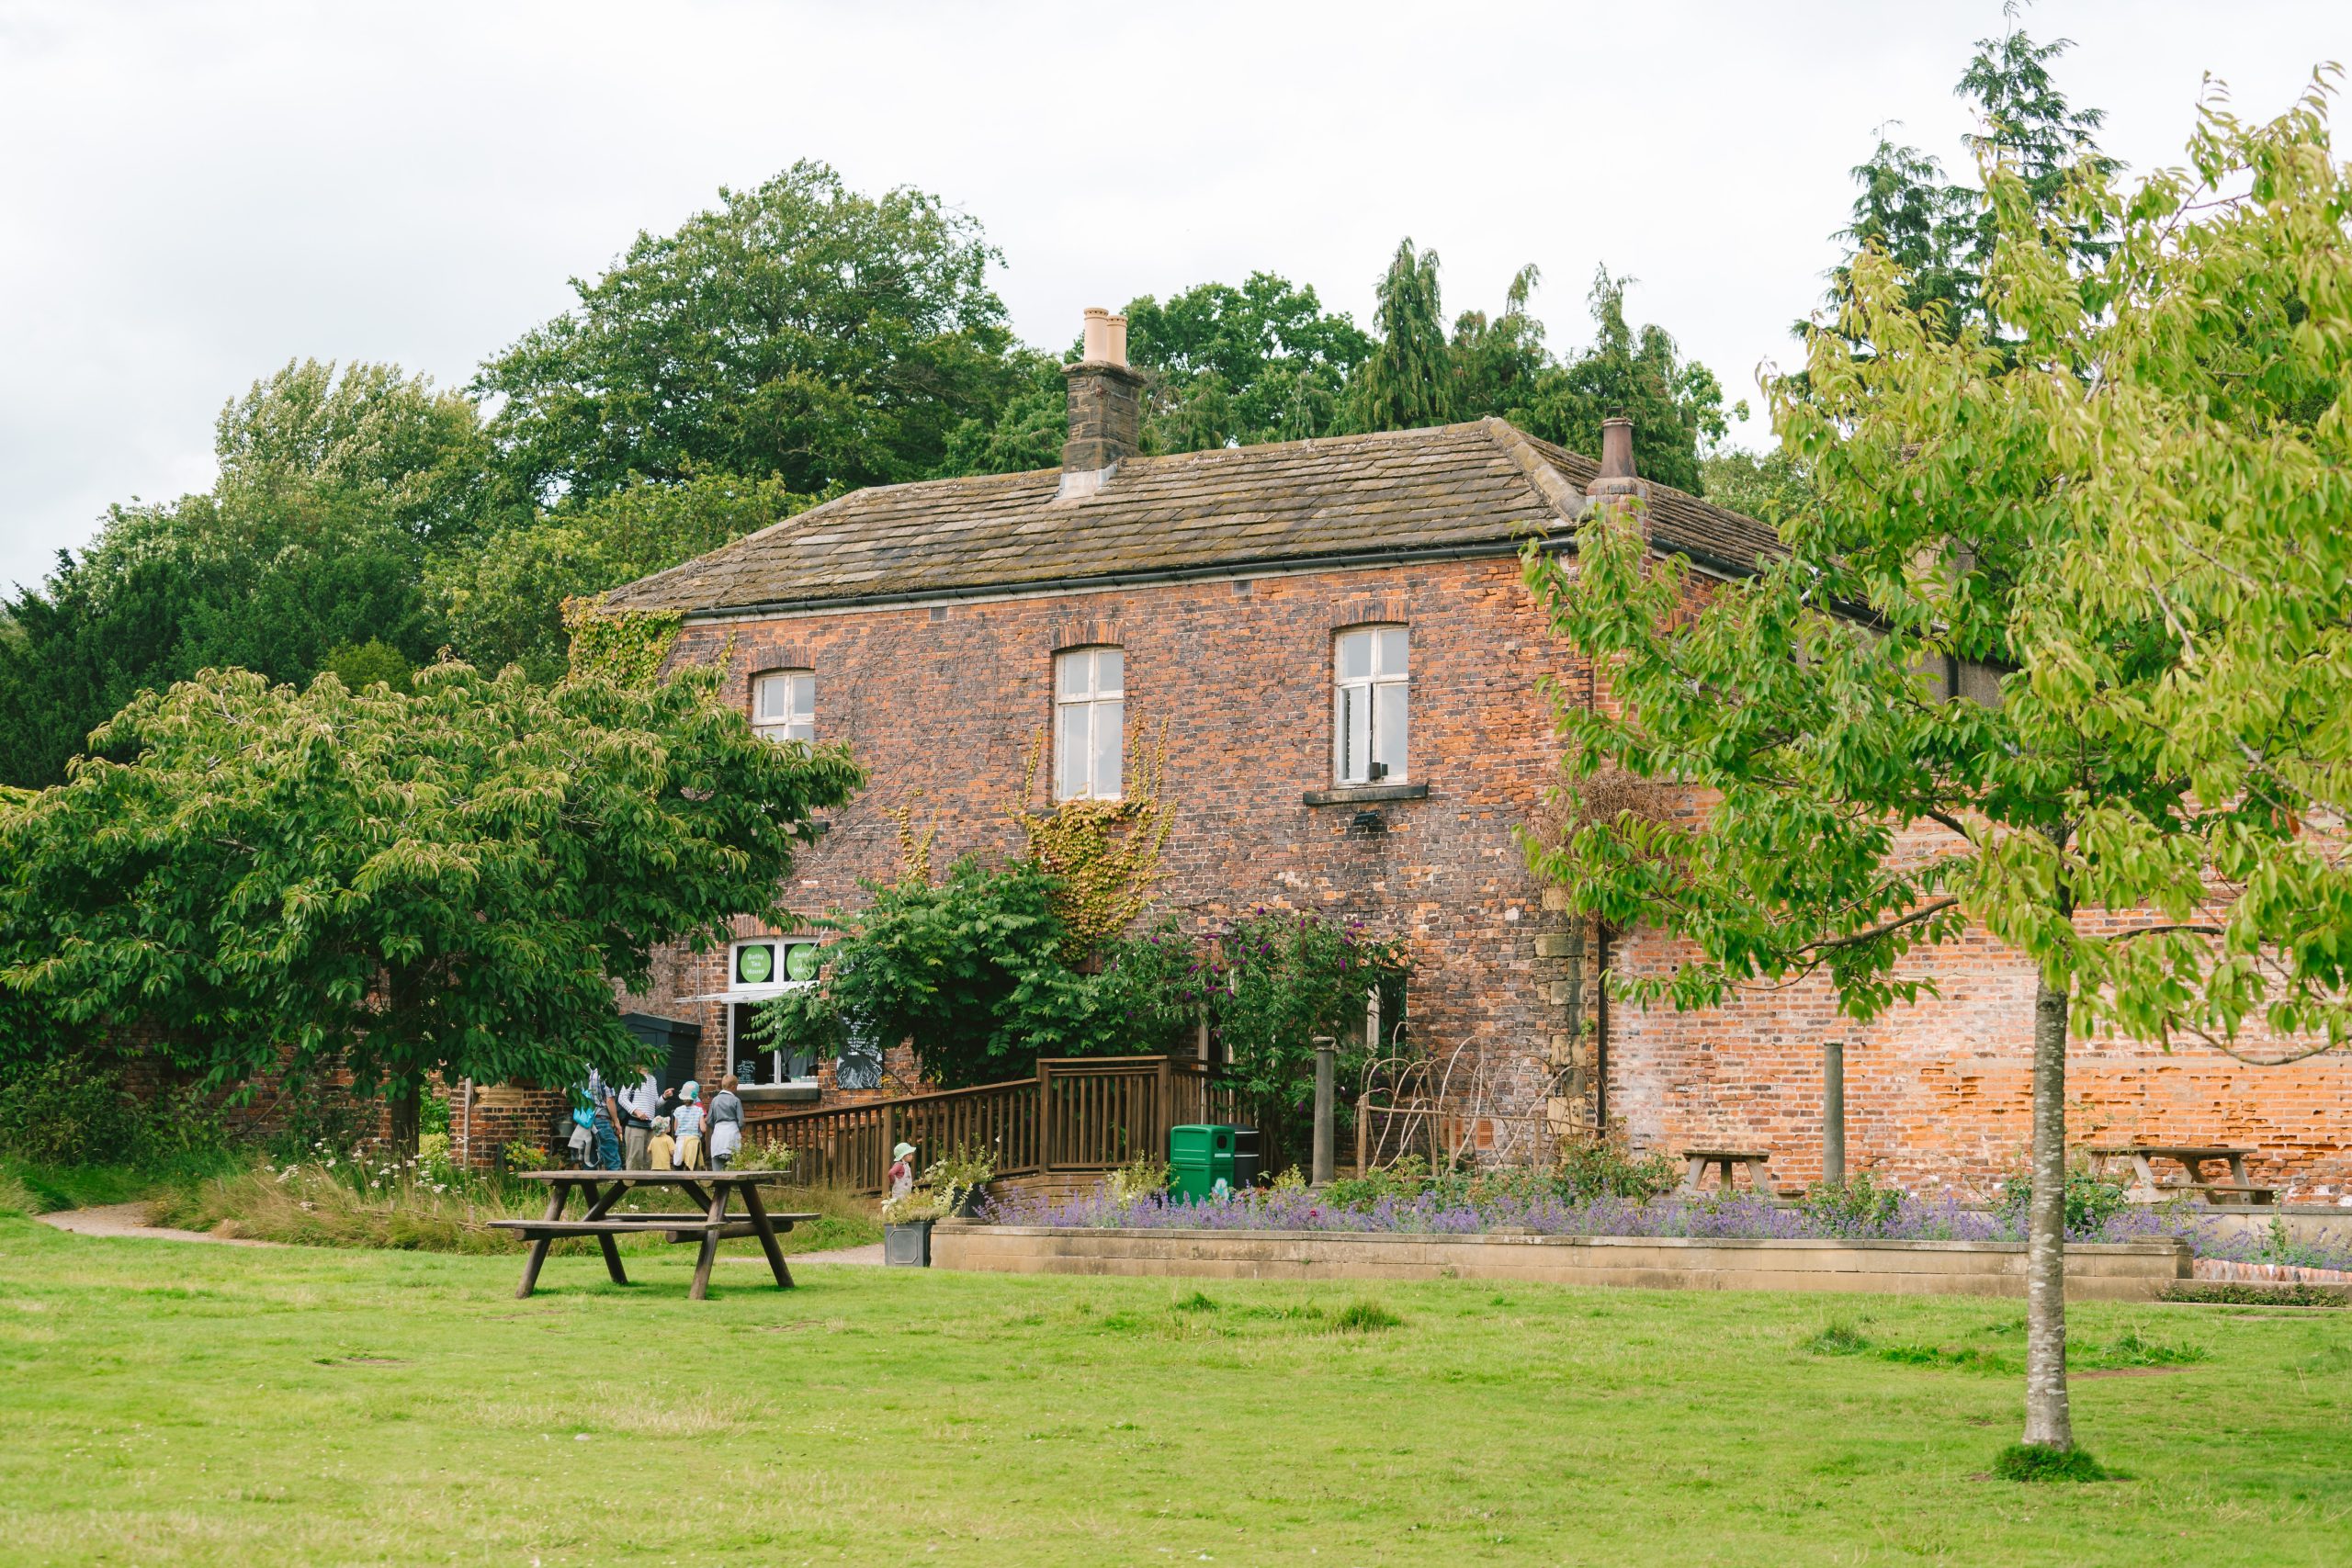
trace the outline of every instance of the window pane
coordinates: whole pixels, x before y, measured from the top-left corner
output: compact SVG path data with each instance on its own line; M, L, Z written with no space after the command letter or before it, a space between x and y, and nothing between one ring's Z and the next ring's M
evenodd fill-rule
M1124 652L1120 649L1109 648L1095 650L1095 690L1098 694L1114 695L1123 694Z
M1369 676L1372 644L1371 634L1367 631L1345 633L1337 639L1339 680L1364 680Z
M1378 631L1378 673L1388 676L1402 676L1408 672L1408 630L1403 627L1386 627Z
M1370 725L1371 714L1367 690L1361 686L1341 689L1340 716L1340 783L1358 784L1365 782L1370 753Z
M1059 654L1056 660L1058 695L1066 698L1082 696L1087 694L1091 659L1086 650Z
M1088 705L1072 703L1057 709L1057 798L1069 799L1085 794L1089 762L1088 732Z
M809 672L786 677L786 682L790 694L792 718L804 724L813 723L813 697L814 677Z
M774 728L766 732L775 739L813 743L815 739L814 724L803 721Z
M1385 782L1402 782L1406 775L1408 723L1408 685L1402 682L1387 682L1373 688L1375 697L1373 761L1385 765Z
M783 717L781 680L774 676L762 676L754 682L754 719L763 722Z
M1093 773L1092 792L1099 798L1113 799L1121 797L1123 782L1124 701L1113 700L1092 704Z

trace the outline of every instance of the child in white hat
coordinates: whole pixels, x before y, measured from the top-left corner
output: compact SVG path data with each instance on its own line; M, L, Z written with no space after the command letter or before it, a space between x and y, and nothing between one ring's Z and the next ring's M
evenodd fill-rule
M914 1170L911 1162L916 1151L914 1145L901 1142L893 1150L894 1163L888 1168L888 1195L892 1200L903 1197L911 1191L915 1178Z

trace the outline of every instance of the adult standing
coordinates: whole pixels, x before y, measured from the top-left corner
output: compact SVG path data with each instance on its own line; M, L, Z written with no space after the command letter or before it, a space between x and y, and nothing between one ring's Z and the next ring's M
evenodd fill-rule
M741 1144L744 1126L742 1104L737 1093L739 1079L734 1074L723 1076L708 1107L709 1129L708 1147L711 1168L716 1170L727 1169Z
M620 1170L622 1156L618 1131L620 1117L615 1098L597 1070L592 1068L586 1088L586 1096L593 1111L592 1134L594 1145L594 1168L605 1170Z
M649 1147L654 1118L661 1113L662 1092L656 1077L649 1071L642 1073L636 1086L618 1096L616 1117L621 1132L625 1169L649 1169Z

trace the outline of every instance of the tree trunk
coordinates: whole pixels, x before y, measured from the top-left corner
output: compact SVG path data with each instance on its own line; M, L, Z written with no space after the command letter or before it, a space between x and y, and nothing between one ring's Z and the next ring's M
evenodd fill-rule
M2053 988L2045 976L2037 978L2034 1038L2031 1180L2027 1262L2028 1284L2027 1390L2024 1443L2067 1450L2074 1446L2065 1370L2064 1255L2066 1156L2064 1132L2065 1063L2070 998L2065 988Z
M394 1086L389 1100L390 1117L390 1141L394 1157L404 1159L414 1156L418 1149L421 1128L423 1089L421 1082L411 1078Z

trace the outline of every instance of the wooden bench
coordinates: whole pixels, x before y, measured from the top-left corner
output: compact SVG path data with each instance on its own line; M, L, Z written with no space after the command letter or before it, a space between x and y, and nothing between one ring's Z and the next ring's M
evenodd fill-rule
M1770 1180L1768 1169L1769 1151L1709 1148L1691 1148L1681 1151L1688 1167L1680 1190L1689 1193L1701 1190L1705 1174L1710 1167L1719 1169L1722 1189L1727 1193L1735 1190L1735 1167L1746 1166L1757 1196L1770 1199L1777 1195Z
M628 1283L615 1241L618 1235L662 1233L671 1243L699 1242L700 1247L689 1299L705 1300L718 1242L741 1236L758 1236L779 1289L794 1286L776 1238L776 1231L819 1217L812 1213L768 1213L757 1190L789 1179L781 1172L571 1170L526 1173L523 1179L545 1183L550 1190L547 1212L538 1219L492 1221L493 1227L518 1233L530 1243L517 1298L530 1296L552 1241L562 1237L594 1236L613 1282ZM674 1189L703 1207L703 1213L612 1213L628 1191L643 1188ZM587 1210L580 1218L566 1220L562 1213L575 1190L581 1192ZM728 1213L730 1198L740 1193L746 1213L741 1219Z
M2140 1143L2120 1145L2093 1145L2083 1150L2090 1160L2094 1176L2104 1177L2109 1162L2128 1162L2138 1179L2130 1191L2136 1201L2154 1202L2171 1195L2197 1192L2211 1206L2276 1204L2277 1188L2251 1182L2245 1168L2246 1158L2256 1151L2249 1148L2222 1145L2162 1145ZM2176 1182L2159 1180L2154 1162L2160 1159L2176 1162L2187 1172L2186 1179ZM2203 1168L2208 1163L2226 1163L2231 1176L2226 1180L2206 1181Z

